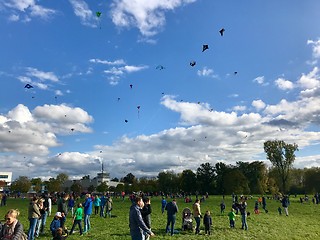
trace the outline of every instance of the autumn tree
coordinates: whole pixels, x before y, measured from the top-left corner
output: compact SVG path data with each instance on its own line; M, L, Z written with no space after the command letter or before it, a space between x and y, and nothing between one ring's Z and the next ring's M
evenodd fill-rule
M298 149L298 145L294 143L292 144L288 144L286 143L282 140L272 140L274 141L269 140L269 141L264 142L264 150L267 155L267 159L271 162L274 167L278 172L281 180L281 191L284 193L287 189L287 184L291 168L295 159L295 153Z
M31 187L31 180L26 176L19 176L19 178L15 180L11 183L11 190L14 191L25 193L28 192Z

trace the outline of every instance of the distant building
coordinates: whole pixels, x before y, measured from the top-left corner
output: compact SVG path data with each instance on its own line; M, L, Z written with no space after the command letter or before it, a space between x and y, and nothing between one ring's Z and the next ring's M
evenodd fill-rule
M89 178L76 180L67 180L63 185L63 189L68 188L70 189L73 184L77 183L82 186L83 190L87 190L90 186L94 186L95 188L101 184L102 183L106 183L107 186L112 187L116 187L120 184L124 185L123 184L122 182L115 182L110 180L110 174L102 171L103 172L98 173L97 176L92 179Z
M11 185L12 179L12 172L0 172L0 182L2 182L4 183L0 185L0 191L4 191L5 190Z

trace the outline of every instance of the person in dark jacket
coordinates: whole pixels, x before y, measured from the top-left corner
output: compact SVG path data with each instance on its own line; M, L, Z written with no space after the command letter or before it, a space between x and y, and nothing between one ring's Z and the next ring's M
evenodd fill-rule
M166 205L165 209L167 212L167 223L166 230L167 234L169 231L169 227L171 223L171 228L170 232L172 236L174 233L174 227L176 219L176 214L178 211L178 207L174 198L173 200Z
M15 209L10 209L5 216L5 219L6 221L2 228L0 232L0 239L26 239L27 237L23 230L23 226L17 218L18 217L20 213L19 211Z
M141 197L136 197L134 202L130 208L129 217L129 221L130 233L132 240L144 240L145 238L144 232L151 236L154 236L154 233L147 227L142 218L141 212L140 210L144 207L144 203Z
M205 214L203 219L203 223L205 227L205 234L211 235L209 234L211 234L212 218L210 213L211 212L207 210Z

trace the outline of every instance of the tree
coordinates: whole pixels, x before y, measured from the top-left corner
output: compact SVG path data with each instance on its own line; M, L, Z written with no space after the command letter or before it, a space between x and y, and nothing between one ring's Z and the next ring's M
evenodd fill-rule
M19 178L13 181L11 185L11 190L14 191L25 193L29 191L31 187L31 180L26 176L19 176Z
M96 191L102 193L108 191L108 184L107 186L106 182L102 182L101 184L96 187Z
M159 190L166 193L174 193L178 192L178 178L177 174L172 171L166 171L164 172L160 172L157 177L158 178Z
M226 164L222 162L217 162L215 166L215 170L216 176L215 175L216 183L216 189L215 194L224 194L225 192L225 190L223 186L224 184L224 177L226 173L232 169L232 167L231 166L227 166Z
M41 189L42 182L41 178L32 178L31 180L31 184L34 186L34 190L37 192L39 192Z
M87 191L91 193L94 192L96 188L92 185L90 185L87 190L89 190Z
M123 182L128 184L132 184L136 181L136 177L131 173L129 173L123 178Z
M295 159L295 153L298 149L298 145L294 143L295 144L288 144L281 140L277 140L271 141L269 140L264 143L264 150L267 155L267 158L272 164L278 172L281 180L281 190L284 194L287 189L287 183L291 168Z
M48 182L47 183L47 188L49 192L59 192L61 187L60 182L58 181L54 178L50 178Z
M71 185L70 190L73 192L79 194L81 193L83 188L82 187L80 183L76 182L75 182Z
M215 185L214 178L215 180L215 168L209 163L203 163L198 168L196 173L199 191L203 193L209 192L207 193L213 193Z
M196 189L196 184L197 180L196 175L192 170L188 169L182 172L180 176L180 188L185 192L190 193L195 192L197 188Z
M260 194L264 194L267 189L267 170L266 166L263 162L259 161L255 161L250 163L248 162L237 162L237 167L244 175L247 178L250 190L251 193Z
M248 194L250 190L248 185L248 181L244 174L239 170L239 169L235 168L227 172L224 176L223 186L226 194L230 194L234 193L241 194Z
M311 192L315 193L320 191L320 168L318 168L312 167L314 168L306 169L305 170L305 179L304 181L305 191L310 193Z

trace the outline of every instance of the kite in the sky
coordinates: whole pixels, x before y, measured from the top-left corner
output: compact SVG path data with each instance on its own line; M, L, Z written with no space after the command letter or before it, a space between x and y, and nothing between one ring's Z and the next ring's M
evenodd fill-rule
M73 128L69 129L73 132L75 129Z
M131 83L130 86L131 90L133 86Z
M220 35L223 36L225 31L225 29L223 28L220 30L219 31Z
M29 84L26 84L24 88L31 89L29 88L33 88L33 86Z
M100 20L101 12L96 12L96 15L99 20L98 19L99 22L99 26L101 30L101 25Z
M165 67L161 65L158 65L156 68L156 69L161 70L165 69Z
M190 67L191 65L192 67L196 65L196 61L191 61L190 63Z
M140 104L139 106L137 106L138 113L138 117L139 119L140 108Z
M203 52L208 49L209 49L209 47L206 43L205 45L204 43L202 51Z
M235 70L234 75L237 75L238 72L236 71Z
M128 123L128 120L127 119L123 120L126 122L124 123Z
M120 101L120 97L117 98L118 102Z

